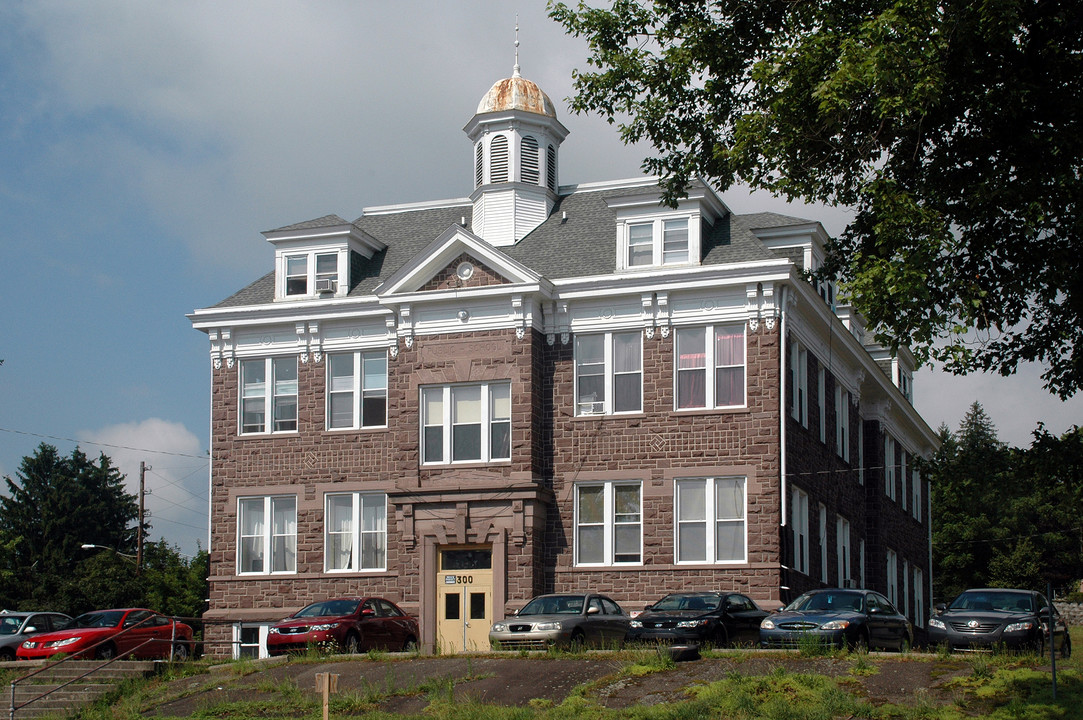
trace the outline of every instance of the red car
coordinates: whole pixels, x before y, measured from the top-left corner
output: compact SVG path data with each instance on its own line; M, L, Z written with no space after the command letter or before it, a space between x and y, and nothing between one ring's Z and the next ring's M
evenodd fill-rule
M25 641L17 650L17 658L21 660L48 658L59 653L104 659L120 656L151 659L155 658L185 660L191 656L193 632L191 626L146 609L111 609L90 612L79 616L65 629L36 635Z
M418 622L389 600L371 597L367 598L344 598L328 600L309 605L270 627L267 638L267 648L270 655L278 655L293 651L303 651L310 647L332 647L350 653L379 649L393 651L408 651L417 647L419 632Z

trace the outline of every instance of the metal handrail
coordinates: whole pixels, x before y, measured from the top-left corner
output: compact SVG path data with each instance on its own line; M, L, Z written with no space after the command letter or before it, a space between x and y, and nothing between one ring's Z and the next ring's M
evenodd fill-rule
M158 642L169 642L173 649L176 644L176 619L172 618L171 636L168 641L163 638L150 638L139 645L119 654L96 667L91 668L82 674L72 678L52 689L21 704L16 704L16 688L17 684L72 660L86 659L88 653L141 626L154 617L150 616L116 634L78 652L55 662L47 663L34 671L11 681L9 720L15 720L16 711L26 707L62 689L107 667L117 661L129 656L147 645Z

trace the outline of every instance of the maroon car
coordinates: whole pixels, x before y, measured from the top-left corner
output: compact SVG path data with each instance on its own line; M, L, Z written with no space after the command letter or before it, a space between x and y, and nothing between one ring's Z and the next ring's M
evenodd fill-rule
M193 635L192 628L186 624L147 609L131 608L92 611L79 616L62 630L33 635L18 648L17 657L21 660L47 658L60 653L88 658L109 659L119 656L138 658L172 658L184 661L191 656Z
M303 651L310 647L339 649L348 653L364 652L373 649L394 651L411 650L417 647L419 633L418 622L390 601L381 597L332 599L311 604L272 626L267 635L267 648L270 655L278 655L293 651Z

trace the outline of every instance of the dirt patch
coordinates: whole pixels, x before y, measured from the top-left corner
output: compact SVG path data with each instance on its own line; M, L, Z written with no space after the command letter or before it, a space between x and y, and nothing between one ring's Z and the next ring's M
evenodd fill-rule
M972 672L967 664L930 655L882 655L809 658L790 653L752 651L679 663L673 668L637 676L621 671L633 662L629 658L605 653L574 657L414 657L404 656L375 660L362 657L351 659L330 658L325 662L297 661L255 664L256 672L238 676L236 666L222 666L204 675L172 681L165 695L177 698L143 713L147 716L187 717L200 710L224 703L251 701L277 704L286 690L316 699L316 673L339 674L338 690L387 713L416 714L438 701L475 702L508 706L525 706L533 701L560 704L578 687L588 697L611 709L686 700L689 688L722 680L735 673L745 676L764 676L780 671L833 677L851 692L877 705L948 704L956 695L946 684L952 678Z

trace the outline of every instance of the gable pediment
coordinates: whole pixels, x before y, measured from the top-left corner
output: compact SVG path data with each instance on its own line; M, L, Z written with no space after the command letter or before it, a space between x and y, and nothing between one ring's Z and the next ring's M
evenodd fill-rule
M444 291L475 290L505 285L509 289L525 286L538 286L542 281L541 276L502 252L461 226L453 225L425 248L419 252L384 282L376 292L378 297L386 299L397 296L427 293L439 294Z

